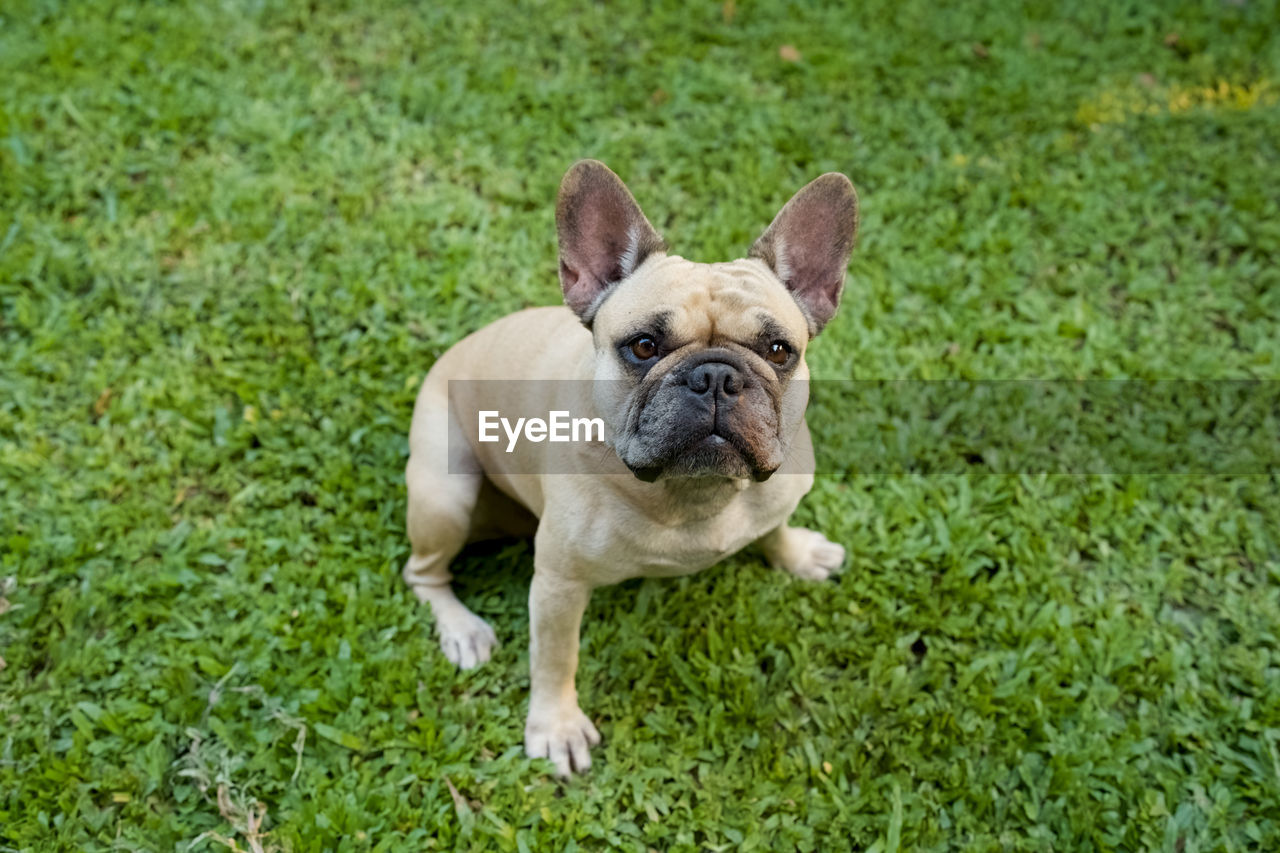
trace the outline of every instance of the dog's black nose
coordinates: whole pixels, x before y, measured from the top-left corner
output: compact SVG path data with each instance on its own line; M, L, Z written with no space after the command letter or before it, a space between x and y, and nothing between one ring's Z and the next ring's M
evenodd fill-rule
M700 395L735 396L741 392L743 385L741 374L731 365L721 362L706 362L690 370L686 378L686 384L694 393Z

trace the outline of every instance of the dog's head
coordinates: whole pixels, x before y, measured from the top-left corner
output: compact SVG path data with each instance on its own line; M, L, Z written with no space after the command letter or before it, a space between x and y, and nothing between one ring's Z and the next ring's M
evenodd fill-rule
M782 464L802 420L807 398L806 345L835 314L857 227L857 196L847 176L826 173L803 188L788 202L753 245L747 258L725 263L699 264L670 254L622 181L601 162L586 160L573 165L562 180L557 207L561 283L566 303L592 332L595 344L596 403L611 427L618 456L641 479L651 481L661 476L712 476L764 480Z

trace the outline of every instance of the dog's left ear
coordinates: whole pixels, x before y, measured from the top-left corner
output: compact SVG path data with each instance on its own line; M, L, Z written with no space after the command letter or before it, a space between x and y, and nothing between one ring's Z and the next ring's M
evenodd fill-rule
M566 304L589 326L605 292L610 287L633 273L650 254L667 249L665 243L649 222L621 179L600 161L582 160L573 165L562 179L556 209L557 230L559 241L559 273Z
M832 172L822 175L796 193L752 246L749 256L764 261L790 291L809 320L810 337L816 336L832 317L838 306L847 266L854 244L858 223L858 199L853 185L846 175Z

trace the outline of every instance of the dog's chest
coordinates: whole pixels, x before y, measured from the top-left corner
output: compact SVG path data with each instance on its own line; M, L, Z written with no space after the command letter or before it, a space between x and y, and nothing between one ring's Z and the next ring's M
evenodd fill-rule
M786 520L792 508L784 501L743 500L732 502L720 512L708 518L685 520L679 523L658 523L643 517L631 516L622 518L593 562L597 568L600 583L612 583L636 577L675 577L702 571L741 550Z

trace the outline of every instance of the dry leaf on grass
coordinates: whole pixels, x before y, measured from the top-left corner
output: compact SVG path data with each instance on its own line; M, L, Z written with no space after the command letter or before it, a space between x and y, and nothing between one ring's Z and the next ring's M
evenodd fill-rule
M471 809L466 799L463 797L458 789L447 775L441 777L448 788L454 803L456 812L460 817L471 814Z
M100 394L93 405L93 410L96 416L102 416L107 410L110 404L113 392L112 388L106 387Z

